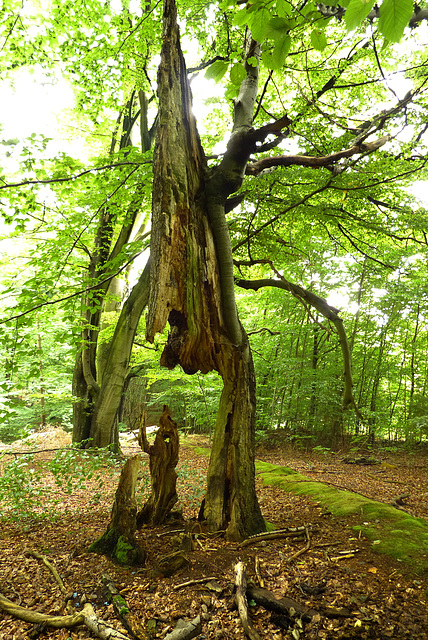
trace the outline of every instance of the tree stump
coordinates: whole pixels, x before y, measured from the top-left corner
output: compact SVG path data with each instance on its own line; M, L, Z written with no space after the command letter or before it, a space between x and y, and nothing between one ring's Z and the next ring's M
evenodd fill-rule
M136 565L143 564L146 554L135 539L135 532L137 528L137 505L135 497L135 487L140 465L140 456L136 455L127 460L122 470L112 509L110 522L107 531L96 541L90 546L89 551L107 555L121 565Z
M177 423L171 418L169 408L165 404L159 423L159 427L153 445L149 445L146 434L144 419L140 426L140 445L145 452L149 454L149 464L152 486L149 498L137 516L137 526L140 527L144 524L155 526L163 523L178 499L176 488L177 475L175 468L178 462L179 440Z

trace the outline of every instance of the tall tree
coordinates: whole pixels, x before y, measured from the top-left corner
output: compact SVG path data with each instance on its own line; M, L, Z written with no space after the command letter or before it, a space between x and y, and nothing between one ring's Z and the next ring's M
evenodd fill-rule
M116 443L115 420L142 311L149 300L146 334L149 341L169 323L169 332L160 363L171 368L179 364L187 373L219 371L223 384L208 475L205 511L211 528L227 528L229 537L237 539L263 528L254 486L255 379L249 339L238 314L235 296L234 263L243 271L241 281L268 281L302 300L309 318L311 305L336 327L345 357L345 405L353 405L349 353L341 315L323 299L322 283L311 266L315 258L340 268L343 260L365 261L384 274L394 274L416 250L426 253L426 210L414 214L414 200L404 190L415 174L425 176L427 116L425 65L426 50L390 49L391 60L383 63L378 44L384 36L395 42L412 16L407 6L396 12L393 24L382 10L369 38L363 29L346 37L337 11L311 3L257 2L247 7L183 2L179 5L185 34L198 40L200 63L193 70L227 85L224 99L217 100L200 141L192 111L188 75L180 46L174 2L166 0L157 98L157 140L153 163L151 260L123 304L112 338L97 364L98 337L109 280L143 247L129 243L137 209L147 205L141 191L151 153L137 154L128 143L130 124L139 116L128 109L121 153L73 175L69 158L64 159L60 176L48 178L45 167L34 168L20 181L23 195L11 204L40 215L44 204L35 184L46 181L74 215L67 218L68 254L74 261L66 276L90 257L90 277L83 282L74 274L71 296L85 288L84 333L76 363L75 390L85 411L76 417L75 440L90 437L97 447ZM84 82L86 91L79 93L80 107L90 113L91 123L105 122L104 94L110 109L119 97L151 90L152 56L159 54L158 5L145 5L136 19L129 11L93 1L89 16L86 4L53 3L54 27L42 42L64 61L76 83ZM371 5L354 1L345 12L347 28L356 29ZM390 66L404 75L411 88L403 95L391 86ZM31 55L46 66L46 47L31 41ZM51 279L50 298L65 278L61 267ZM230 128L227 147L219 152L215 146ZM140 122L143 148L147 150L147 122ZM9 179L2 187L10 193L20 185ZM13 55L16 64L28 64L20 50ZM9 41L18 21L8 17ZM58 223L55 242L66 236ZM85 210L78 230L77 208ZM407 138L400 139L400 128L406 128ZM74 38L71 56L69 31ZM52 304L41 295L40 304ZM90 198L84 188L91 184ZM102 189L101 203L95 196Z

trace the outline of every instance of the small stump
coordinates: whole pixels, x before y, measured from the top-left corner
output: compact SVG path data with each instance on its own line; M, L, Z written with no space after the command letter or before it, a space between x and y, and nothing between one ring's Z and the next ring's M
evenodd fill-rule
M159 423L159 427L153 445L149 445L144 424L140 425L140 445L145 452L149 454L149 464L152 486L149 498L137 516L137 526L140 527L144 524L155 526L163 523L178 499L176 488L177 475L175 468L178 462L179 440L177 423L170 416L169 408L165 404Z
M135 487L140 465L140 455L131 457L127 460L122 470L112 509L110 522L107 531L89 547L89 551L107 555L120 565L140 565L144 563L146 554L135 539L137 511L137 505L135 497Z

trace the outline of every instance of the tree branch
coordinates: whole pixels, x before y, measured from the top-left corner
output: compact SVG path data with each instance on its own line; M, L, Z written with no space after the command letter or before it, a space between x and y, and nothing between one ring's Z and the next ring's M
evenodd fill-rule
M330 321L335 327L338 335L343 357L344 367L344 383L343 408L346 409L353 406L358 417L362 420L362 416L357 406L354 398L352 389L353 387L350 350L346 332L343 325L343 321L339 316L339 311L335 308L328 304L326 300L309 291L282 278L281 280L269 279L261 279L252 281L239 279L235 281L237 286L246 289L251 289L257 291L259 288L269 286L283 289L290 292L299 299L313 307L322 315Z
M13 316L11 316L5 319L0 319L0 324L3 324L7 322L21 318L43 307L57 304L73 298L74 297L81 295L86 292L97 289L102 285L118 275L127 268L127 266L135 260L142 252L136 254L114 273L105 278L96 284L86 288L77 291L73 293L55 300L49 300L34 306L27 310Z
M378 149L390 140L390 135L382 137L375 141L368 143L361 143L353 145L351 148L325 156L286 155L265 158L247 165L246 172L247 175L257 176L264 170L273 167L281 166L286 167L295 165L316 168L326 167L339 161L339 160L363 153L370 153Z
M0 185L0 190L3 189L18 187L36 184L45 184L66 182L75 180L83 176L97 171L101 171L122 166L133 166L137 167L146 164L151 164L151 161L145 161L143 162L124 162L114 163L100 167L94 167L86 170L75 175L61 178L50 178L42 180L27 180L20 182Z

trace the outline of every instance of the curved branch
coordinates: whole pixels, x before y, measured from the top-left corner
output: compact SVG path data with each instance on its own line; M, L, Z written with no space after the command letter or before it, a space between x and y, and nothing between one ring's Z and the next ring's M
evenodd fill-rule
M344 366L344 383L343 408L346 409L353 406L358 417L362 420L362 416L357 406L353 393L352 369L351 364L351 355L348 341L342 318L339 317L339 311L335 308L328 304L326 300L303 288L284 279L279 280L271 279L261 279L252 281L239 279L235 281L237 286L248 290L249 289L257 291L259 288L269 286L283 289L289 291L297 298L315 308L319 313L332 322L336 329L338 335L342 353Z
M295 165L316 168L326 167L339 161L339 160L363 153L370 153L378 149L391 139L388 135L369 143L363 143L355 144L350 148L325 156L286 155L265 158L247 165L246 174L254 176L259 175L263 170L274 167L282 166L286 167Z
M30 610L15 604L7 598L0 594L0 610L12 616L29 623L38 624L43 624L58 629L65 628L70 629L80 625L84 625L94 633L95 635L103 640L129 640L129 637L116 630L100 619L96 615L91 604L87 603L84 606L82 611L71 615L59 616L54 616Z

